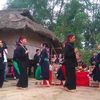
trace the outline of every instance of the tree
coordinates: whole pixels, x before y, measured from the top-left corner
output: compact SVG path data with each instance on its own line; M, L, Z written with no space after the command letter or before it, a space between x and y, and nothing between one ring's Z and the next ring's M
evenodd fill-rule
M99 34L100 30L99 25L100 27L100 9L99 11L100 4L97 4L91 3L89 7L89 10L91 15L89 17L86 29L84 34L85 38L86 43L85 41L86 45L85 44L86 48L88 48L92 49L93 48L94 49L96 45L96 42L99 40L96 39L96 35Z
M66 4L64 10L64 11L61 16L58 16L57 22L56 26L55 31L58 36L59 32L61 37L62 34L63 38L65 37L66 39L65 34L71 33L74 33L75 34L78 41L76 41L76 46L81 47L82 47L81 42L83 38L82 32L83 34L84 30L84 29L87 23L88 16L84 11L85 9L83 4L82 4L77 0L72 0L71 2L67 3Z

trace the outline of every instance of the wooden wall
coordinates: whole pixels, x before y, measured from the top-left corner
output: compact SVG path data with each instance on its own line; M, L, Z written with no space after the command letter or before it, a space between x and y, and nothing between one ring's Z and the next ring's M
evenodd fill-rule
M48 39L46 38L44 38L40 36L36 33L31 31L27 31L23 30L25 31L21 30L23 31L19 30L20 31L16 30L18 31L14 30L10 31L5 30L7 31L0 31L0 39L6 42L8 49L8 59L12 59L13 57L14 50L15 48L15 44L19 37L22 36L26 37L27 41L27 47L29 50L30 51L29 56L30 60L31 58L32 60L35 53L36 49L40 48L41 43L44 41L48 41Z

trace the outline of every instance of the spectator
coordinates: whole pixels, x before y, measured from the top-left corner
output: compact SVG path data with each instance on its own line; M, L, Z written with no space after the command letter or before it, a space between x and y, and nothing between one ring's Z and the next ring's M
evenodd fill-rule
M86 65L82 60L82 54L79 52L77 52L76 55L76 57L78 65L78 70L83 71L81 70L85 70L86 66Z
M7 57L8 53L7 46L5 42L3 40L3 48L4 60L4 82L7 82L6 76L8 65Z
M95 66L96 62L96 58L97 54L98 53L94 52L92 58L91 56L90 62L91 66Z
M34 79L35 77L35 73L36 69L39 64L39 60L40 50L38 49L36 49L36 54L35 54L33 59L34 71Z
M59 53L58 58L58 64L62 64L63 62L63 57L61 53Z
M91 66L94 66L94 68L91 73L92 74L87 75L90 77L88 78L93 78L94 73L95 74L96 69L95 65L96 66L97 57L97 53L95 51L93 54L93 57L91 57L90 62Z
M57 72L59 68L60 67L58 58L56 54L54 54L51 60L52 70L52 84L56 84L55 85L60 83L59 79L58 81L56 74L57 76Z

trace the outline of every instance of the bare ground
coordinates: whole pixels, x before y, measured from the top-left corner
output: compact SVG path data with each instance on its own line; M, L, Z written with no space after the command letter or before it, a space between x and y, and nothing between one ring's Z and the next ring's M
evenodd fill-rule
M38 86L34 84L35 80L32 78L30 78L29 81L29 86L28 90L18 90L16 86L15 87L16 81L17 80L9 80L7 83L6 81L1 89L0 87L0 100L100 100L100 90L95 89L97 88L89 87L77 87L77 92L75 93L71 93L66 91L62 89L61 90L61 86L57 86L45 87Z

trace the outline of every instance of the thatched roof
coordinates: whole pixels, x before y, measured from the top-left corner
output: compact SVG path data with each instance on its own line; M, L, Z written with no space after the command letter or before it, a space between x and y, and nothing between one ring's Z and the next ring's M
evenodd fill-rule
M47 29L40 25L36 23L32 17L27 9L6 9L8 10L4 10L0 11L0 30L8 30L12 29L16 30L21 29L28 29L26 28L30 29L35 32L45 36L52 39L52 40L56 40L59 41L54 34L55 33L53 33Z

